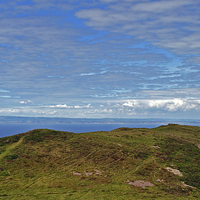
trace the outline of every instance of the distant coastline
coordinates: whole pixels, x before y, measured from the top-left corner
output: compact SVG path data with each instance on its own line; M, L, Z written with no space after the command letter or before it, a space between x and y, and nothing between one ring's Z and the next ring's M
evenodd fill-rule
M148 118L144 119L128 118L62 118L54 117L56 118L46 117L27 117L9 116L0 116L0 123L47 123L72 124L99 124L148 124L167 124L171 123L185 125L195 125L200 124L200 121L195 119L174 119Z

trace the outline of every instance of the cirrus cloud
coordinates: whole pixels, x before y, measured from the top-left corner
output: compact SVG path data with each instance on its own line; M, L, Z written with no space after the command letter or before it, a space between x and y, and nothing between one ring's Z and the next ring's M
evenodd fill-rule
M152 43L161 47L166 48L178 54L187 54L192 52L199 54L200 42L198 42L200 38L199 33L200 29L199 24L199 12L200 10L198 1L190 0L165 1L161 0L157 1L152 1L148 0L143 2L133 1L107 1L108 5L108 9L98 9L100 8L84 9L80 10L75 13L75 16L81 19L86 19L85 24L96 29L103 30L109 30L110 32L114 32L127 34ZM113 4L108 4L111 2L116 2Z

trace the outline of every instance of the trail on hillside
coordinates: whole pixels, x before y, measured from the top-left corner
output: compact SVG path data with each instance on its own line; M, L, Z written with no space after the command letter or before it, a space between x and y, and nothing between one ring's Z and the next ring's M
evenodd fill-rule
M6 148L6 152L5 150L1 155L0 153L0 160L6 156L14 149L22 143L23 139L23 137L21 138L20 139L18 142L12 144Z

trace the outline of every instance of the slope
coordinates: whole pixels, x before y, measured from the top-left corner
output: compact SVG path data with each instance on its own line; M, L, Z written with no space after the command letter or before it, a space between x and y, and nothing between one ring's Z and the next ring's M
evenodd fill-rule
M113 130L109 132L96 132L77 134L66 132L44 129L38 129L10 137L0 138L0 199L117 199L198 199L200 188L200 171L198 167L200 163L198 143L200 144L200 127L184 126L170 124L153 129L139 129L121 128Z

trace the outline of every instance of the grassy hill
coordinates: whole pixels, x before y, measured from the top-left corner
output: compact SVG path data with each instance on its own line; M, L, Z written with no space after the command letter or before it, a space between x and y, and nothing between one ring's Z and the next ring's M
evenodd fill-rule
M29 132L8 137L0 138L0 199L43 199L96 199L135 200L146 199L182 199L199 199L200 193L200 146L200 127L188 126L182 126L174 124L151 129L140 128L142 129L122 128L116 129L109 132L95 132L78 134L66 132L44 129L37 129Z

